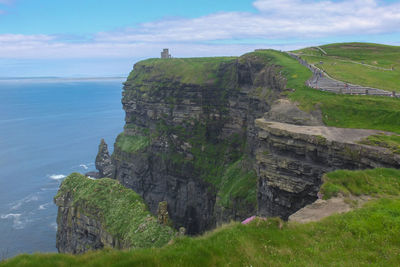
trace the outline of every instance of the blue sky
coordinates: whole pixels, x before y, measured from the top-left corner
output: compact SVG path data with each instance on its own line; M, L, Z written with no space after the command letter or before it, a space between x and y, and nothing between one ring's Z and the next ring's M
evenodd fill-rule
M222 0L187 1L182 0L160 1L156 0L140 1L116 0L112 1L100 0L0 0L0 76L103 76L126 75L131 69L134 62L149 57L158 57L162 48L169 47L175 57L231 55L239 55L257 48L271 48L285 50L333 42L365 41L400 45L400 1L366 0L348 0L344 1L324 0Z

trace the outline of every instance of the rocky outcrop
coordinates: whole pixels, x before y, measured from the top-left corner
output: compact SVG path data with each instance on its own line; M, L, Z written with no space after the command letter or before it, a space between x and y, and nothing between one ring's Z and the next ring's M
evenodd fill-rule
M259 144L257 151L257 170L259 179L258 188L258 211L261 216L279 216L285 219L301 208L315 201L322 182L321 178L323 174L337 169L347 169L351 170L384 167L400 168L400 155L396 154L385 148L364 145L357 143L370 135L377 134L382 131L355 129L351 129L317 126L301 126L290 124L268 121L264 119L257 119L256 124L259 130L258 134Z
M56 246L59 252L76 254L98 249L107 248L125 249L132 248L141 248L160 247L166 244L177 234L169 225L159 224L156 218L150 214L142 199L133 191L124 187L114 180L106 178L94 180L80 174L74 173L67 177L62 183L54 201L58 208L57 225L58 223Z
M111 161L111 157L109 153L107 144L106 144L104 139L101 139L101 141L99 145L98 153L96 157L95 164L96 168L99 172L98 177L94 177L96 178L111 177L113 177L114 173L114 166L113 166Z
M264 116L267 120L272 121L276 121L281 122L298 125L317 126L324 125L322 119L322 115L320 109L311 110L310 112L306 112L302 110L294 103L287 99L279 99L273 103L270 110Z
M121 249L125 248L129 248L128 244L124 244L118 239L105 230L105 228L97 214L88 211L83 204L75 204L71 195L67 193L56 198L55 203L58 207L57 224L58 224L56 240L56 246L59 252L64 253L80 254L92 250L101 249L105 247L109 247Z

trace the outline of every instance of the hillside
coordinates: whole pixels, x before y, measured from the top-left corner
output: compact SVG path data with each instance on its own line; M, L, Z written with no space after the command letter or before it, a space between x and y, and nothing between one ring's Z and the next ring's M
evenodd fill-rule
M293 101L298 103L302 109L308 111L317 109L321 110L324 124L328 126L351 128L374 129L400 133L400 99L396 99L384 97L360 96L343 95L323 92L308 87L304 84L311 76L311 72L287 54L271 50L261 51L256 53L264 56L270 58L271 62L282 67L282 71L287 80L287 88L294 89L294 92L289 92L288 97Z
M330 76L340 81L392 91L400 92L400 47L376 44L360 43L340 43L320 46L321 50L315 47L301 49L293 52L297 53L304 59L321 69L325 70Z

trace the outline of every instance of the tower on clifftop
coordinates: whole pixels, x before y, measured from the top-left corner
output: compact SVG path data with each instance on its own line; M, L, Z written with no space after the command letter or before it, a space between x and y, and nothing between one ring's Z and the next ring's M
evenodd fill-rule
M167 47L165 50L164 48L162 52L161 53L161 58L171 58L171 55L169 54L169 50Z

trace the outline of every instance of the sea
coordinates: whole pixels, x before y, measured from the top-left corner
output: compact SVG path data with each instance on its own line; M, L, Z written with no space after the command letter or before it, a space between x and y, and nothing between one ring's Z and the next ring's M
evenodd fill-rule
M43 78L41 79L0 79L0 260L22 253L47 252L56 252L57 208L53 201L62 180L72 172L84 173L95 170L94 162L101 138L105 138L111 153L116 136L123 130L124 118L121 102L122 83L125 78L77 79Z

